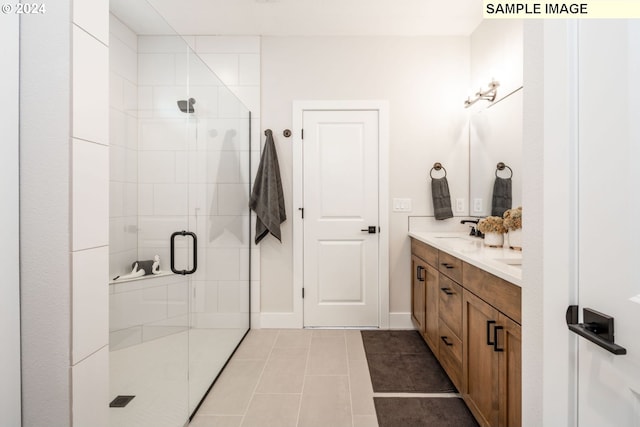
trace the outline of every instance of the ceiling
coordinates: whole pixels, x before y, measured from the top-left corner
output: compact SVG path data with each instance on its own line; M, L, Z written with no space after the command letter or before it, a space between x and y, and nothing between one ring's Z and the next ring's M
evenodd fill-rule
M283 36L297 35L306 36L396 35L407 36L434 35L470 35L482 19L482 0L149 0L179 34L188 35L260 35Z

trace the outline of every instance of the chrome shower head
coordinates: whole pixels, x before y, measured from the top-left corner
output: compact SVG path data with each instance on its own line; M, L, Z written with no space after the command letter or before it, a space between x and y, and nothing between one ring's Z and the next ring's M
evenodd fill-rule
M194 110L195 111L193 106L196 102L194 98L190 98L187 100L178 100L177 103L179 108L181 112L186 113L194 113Z

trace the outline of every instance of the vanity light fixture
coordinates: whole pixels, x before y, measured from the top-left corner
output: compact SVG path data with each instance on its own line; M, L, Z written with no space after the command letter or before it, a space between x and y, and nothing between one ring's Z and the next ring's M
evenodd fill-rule
M474 98L472 100L469 96L464 103L466 109L480 100L485 100L491 102L495 101L497 94L497 87L500 85L499 82L492 79L492 80L489 84L489 89L484 91L481 89L476 93Z

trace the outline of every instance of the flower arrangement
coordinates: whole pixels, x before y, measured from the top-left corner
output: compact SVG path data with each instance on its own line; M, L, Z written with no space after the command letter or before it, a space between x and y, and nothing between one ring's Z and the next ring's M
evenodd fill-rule
M522 228L522 208L521 206L517 208L510 209L504 212L503 217L503 223L505 228L509 230L518 230Z
M479 221L477 229L483 233L497 233L499 234L506 233L506 229L503 223L503 218L495 216L489 216Z

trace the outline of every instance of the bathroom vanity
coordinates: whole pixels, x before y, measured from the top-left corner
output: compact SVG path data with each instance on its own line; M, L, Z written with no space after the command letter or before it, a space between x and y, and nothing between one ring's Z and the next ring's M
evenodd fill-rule
M412 258L412 319L415 325L461 394L467 405L481 426L517 427L521 425L521 273L522 253L510 249L484 247L482 239L459 233L442 233L410 232Z

